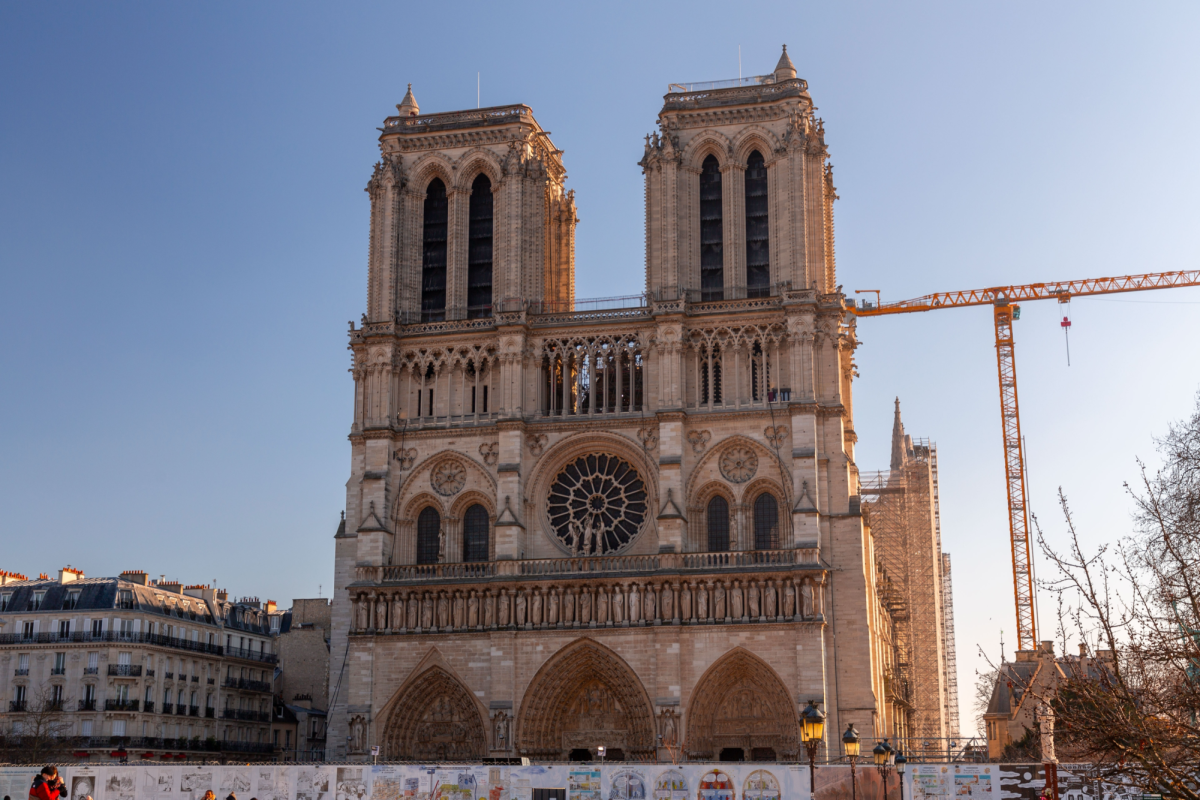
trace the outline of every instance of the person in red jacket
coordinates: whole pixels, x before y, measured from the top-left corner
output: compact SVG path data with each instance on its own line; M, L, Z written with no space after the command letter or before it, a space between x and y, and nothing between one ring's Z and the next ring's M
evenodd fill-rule
M29 800L56 800L67 795L68 791L64 783L58 775L57 768L53 766L45 766L34 780L29 792Z

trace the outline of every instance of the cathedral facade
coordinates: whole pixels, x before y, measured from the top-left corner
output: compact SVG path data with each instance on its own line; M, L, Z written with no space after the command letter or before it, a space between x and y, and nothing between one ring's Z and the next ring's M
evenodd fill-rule
M628 308L580 310L574 300L575 201L559 151L525 105L422 115L411 90L381 130L381 157L367 186L371 201L367 312L350 331L355 395L345 519L337 535L330 684L330 757L364 758L373 746L387 759L456 760L522 756L550 760L590 757L605 746L611 759L778 759L799 757L800 712L812 700L828 715L826 755L840 754L840 732L852 722L865 739L901 731L909 703L890 692L896 629L878 585L871 533L863 518L854 452L852 385L856 336L834 263L833 186L822 121L785 51L773 74L718 85L672 85L644 152L646 277L642 302Z

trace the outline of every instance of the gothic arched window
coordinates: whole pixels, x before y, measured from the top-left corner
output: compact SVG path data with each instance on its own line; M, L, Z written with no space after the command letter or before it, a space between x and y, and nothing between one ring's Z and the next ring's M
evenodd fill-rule
M765 492L757 497L754 504L754 546L756 550L770 550L779 548L779 521L778 504L774 496Z
M756 150L749 155L745 176L746 279L747 297L763 297L768 295L770 279L769 268L768 181L764 157Z
M467 318L488 317L492 315L493 253L493 199L491 183L486 175L481 174L473 181L469 205L467 300Z
M438 564L439 546L439 533L441 526L441 520L439 512L431 506L422 509L417 521L417 564Z
M709 155L703 161L700 179L700 264L701 300L708 301L724 299L723 254L723 216L721 175L720 166L715 156Z
M730 550L729 521L729 508L727 500L723 497L718 495L710 500L707 507L707 524L708 552L724 552Z
M423 224L423 243L421 289L421 321L445 321L448 220L448 202L445 184L438 178L434 178L428 186L424 203Z
M489 521L487 512L482 505L474 504L468 508L464 516L463 529L463 561L470 562L487 561L489 556Z

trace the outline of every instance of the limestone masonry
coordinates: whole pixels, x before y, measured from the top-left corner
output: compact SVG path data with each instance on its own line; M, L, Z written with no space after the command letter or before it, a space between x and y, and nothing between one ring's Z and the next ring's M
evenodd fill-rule
M855 464L852 389L856 332L836 275L833 227L834 188L822 120L785 50L772 74L714 84L671 85L640 164L645 178L645 288L640 303L587 311L574 298L575 203L560 152L524 104L422 115L411 89L380 133L381 158L366 186L371 202L367 311L350 332L355 398L345 518L337 534L329 677L329 758L366 758L375 745L387 759L474 760L490 757L589 758L603 745L610 759L785 759L799 756L799 713L811 699L828 714L825 756L840 754L840 732L852 722L864 738L956 735L957 709L951 710L953 627L947 634L948 570L936 518L936 461L930 485L927 450L911 449L867 492ZM869 510L894 507L903 482L906 506L888 522L886 549L871 534Z

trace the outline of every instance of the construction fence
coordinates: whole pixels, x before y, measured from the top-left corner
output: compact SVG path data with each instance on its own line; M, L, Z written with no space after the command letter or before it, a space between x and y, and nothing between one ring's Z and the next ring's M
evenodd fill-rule
M221 800L235 794L238 800L564 800L812 800L808 765L748 762L696 764L532 764L528 765L446 764L169 765L165 764L71 765L58 768L74 800L201 800L209 789ZM1046 788L1042 765L927 763L909 765L902 779L894 769L884 772L868 762L857 766L852 779L849 765L818 766L815 772L816 800L1036 800ZM1130 786L1098 783L1089 765L1063 765L1058 768L1059 800L1142 800L1142 791ZM0 767L0 795L24 800L39 766Z

